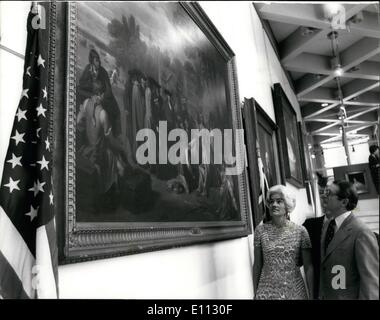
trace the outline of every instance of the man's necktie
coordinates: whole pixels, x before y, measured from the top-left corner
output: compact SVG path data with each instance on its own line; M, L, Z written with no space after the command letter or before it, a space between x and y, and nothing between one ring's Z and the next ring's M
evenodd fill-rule
M326 233L325 242L325 251L326 253L327 248L329 244L333 238L334 237L335 229L336 224L335 219L332 219L329 223Z

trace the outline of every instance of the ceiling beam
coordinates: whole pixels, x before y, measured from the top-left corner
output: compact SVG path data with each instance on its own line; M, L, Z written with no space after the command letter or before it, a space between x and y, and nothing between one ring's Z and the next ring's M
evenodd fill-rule
M380 87L380 82L368 80L358 79L359 80L354 80L348 83L342 87L343 101L349 105L358 105L362 104L367 106L368 103L372 103L379 104L379 94L371 92L367 97L367 101L360 102L359 98L354 101L350 101L350 100L359 96L362 97L363 94L367 92ZM332 88L320 87L311 92L300 99L300 101L304 101L318 103L334 103L339 102L337 95L336 90Z
M363 138L369 136L365 134L347 134L347 139L348 141L357 140L357 138ZM337 140L341 140L342 138L342 136L340 132L338 135L337 133L334 137L324 140L320 141L320 144L325 144L329 142L333 142Z
M345 132L349 133L353 131L357 131L377 124L377 122L375 121L373 121L366 124L359 124L351 125L346 127L347 131Z
M305 120L314 113L322 109L321 103L317 103L301 101L303 104L301 107L301 112L302 116ZM324 117L333 116L337 115L335 111L331 109L323 113L323 115L318 116L320 117Z
M288 4L280 3L268 3L270 4L265 4L259 7L260 12L260 16L264 19L279 22L323 29L323 28L327 28L331 25L329 22L322 19L322 9L319 5L314 5L310 6L309 4L295 3L290 6Z
M295 58L305 51L306 48L318 38L323 38L327 34L326 30L322 29L315 29L314 33L304 35L304 28L300 27L295 30L295 31L282 41L279 46L280 48L280 55L282 63L286 63L291 60Z
M369 106L371 107L378 106L380 102L380 91L376 92L370 91L371 92L366 92L357 97L355 97L349 101L345 101L345 105L358 106Z
M302 53L295 59L293 59L283 64L288 71L315 74L312 76L317 77L323 75L329 76L333 74L330 62L331 58L326 56L308 53ZM373 61L365 61L360 64L354 67L359 67L358 70L348 70L347 72L343 73L342 78L358 78L370 80L380 80L380 63ZM296 81L296 89L298 93L303 88L299 86L304 82L306 75Z
M348 101L355 97L359 96L368 91L378 88L380 83L379 81L375 81L360 79L359 79L351 81L342 87L342 91L344 99L344 101Z
M291 6L284 4L272 4L264 5L260 10L260 12L264 18L269 20L308 27L315 28L317 29L314 33L306 35L303 32L303 28L300 27L280 43L281 62L284 63L291 59L293 59L303 52L311 42L325 37L331 30L331 24L323 15L323 9L321 5L315 4L312 6L305 4L294 4ZM364 9L369 4L344 4L345 12L345 20L349 19Z
M380 52L379 39L367 38L363 38L352 45L343 51L340 55L342 67L345 72L352 68L352 67L356 66L372 57Z
M316 76L312 74L307 74L300 79L296 81L296 85L295 83L297 95L301 100L303 96L304 96L317 89L331 81L334 77L333 75L323 76L324 75ZM301 92L305 93L302 96L297 94L299 93L297 92Z
M346 105L362 105L367 107L369 105L365 101L361 104L359 99L353 102L349 101L358 96L362 96L366 92L375 88L379 87L379 82L367 81L359 79L352 81L342 88L342 92L346 92L347 96L344 96L343 101ZM329 88L318 88L305 97L299 99L302 101L307 101L321 103L333 103L309 115L304 118L308 119L325 112L339 105L341 103L335 98L334 100L334 90ZM379 99L376 100L376 94L374 95L367 93L367 96L375 97L372 106L375 107L379 105ZM359 82L358 84L352 83L352 82ZM357 91L353 91L355 86Z
M340 55L343 72L346 72L356 66L373 56L380 53L379 39L365 38L358 41L343 51ZM308 93L318 87L334 79L334 75L332 72L329 76L322 77L318 80L311 81L302 85L297 92L297 97L301 98Z
M328 109L322 108L321 110L321 104L327 99L336 106L339 105L339 100L329 100L329 96L325 96L318 100L318 95L311 96L312 101L309 101L307 97L299 101L306 102L311 102L301 107L301 111L303 115L307 119L312 116L312 112L322 113L318 111L325 110L322 112L326 115L327 110L331 110L328 105ZM380 99L380 92L376 92L370 91L372 92L365 92L359 96L355 97L348 101L344 102L345 106L372 107L375 107L379 105ZM319 91L319 94L322 94L322 91Z
M304 52L304 53L299 54L296 58L283 62L284 67L289 71L300 72L304 72L317 74L321 74L330 75L331 73L331 69L330 58L326 56Z
M356 35L360 35L366 37L376 38L379 39L380 37L380 24L378 16L378 13L372 12L362 11L363 16L363 20L360 22L355 24L351 22L348 22L348 26L351 33Z
M305 122L322 122L331 123L336 121L336 119L320 118L313 118L305 120ZM374 123L372 122L374 121L358 120L348 120L345 122L349 123L364 124Z
M354 67L358 67L358 70L348 70L347 72L343 73L342 77L347 78L358 78L370 80L375 80L379 81L380 79L380 62L370 61L365 61L360 64Z
M331 135L331 136L339 133L339 128L341 124L341 121L339 121L339 127L335 126L336 127L331 127L327 129L322 132L316 132L320 129L324 127L321 123L314 122L313 124L308 124L308 128L311 132L312 135ZM364 127L376 125L376 121L368 121L367 123L363 123L349 124L348 121L345 121L345 125L346 131L347 132L350 130L360 130ZM335 121L337 120L336 118Z
M322 87L318 87L312 91L298 100L303 101L305 101L317 103L332 103L339 102L338 98L335 94L335 90L331 88Z
M368 134L364 133L357 133L356 131L365 129L370 127L374 125L375 124L369 124L371 125L366 125L356 129L350 129L346 131L348 141L349 140L354 140L354 138L359 138L368 137ZM330 142L336 140L341 140L342 138L342 133L341 132L334 134L332 137L325 140L323 140L319 143L322 143L320 144ZM317 135L320 136L328 136L333 134L323 134L321 133Z
M358 117L366 113L371 112L375 110L378 110L378 107L373 107L354 114L346 118L348 120ZM328 125L324 126L319 129L312 131L311 134L315 134L319 132L325 131L327 129L340 124L342 122L339 120L335 121L335 122Z

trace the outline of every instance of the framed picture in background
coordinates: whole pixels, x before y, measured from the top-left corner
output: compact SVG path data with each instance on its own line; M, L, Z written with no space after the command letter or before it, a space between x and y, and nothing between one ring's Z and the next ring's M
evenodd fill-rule
M306 142L307 138L302 126L302 122L298 122L298 133L300 141L299 147L300 153L301 163L303 176L304 178L304 188L305 186L308 202L310 204L314 207L313 198L314 200L313 190L311 180L312 182L311 172L311 168L310 170L311 165L308 158L308 147Z
M371 179L369 166L368 163L363 163L359 164L354 164L349 166L333 167L334 175L334 180L345 180L349 181L354 184L355 187L359 196L359 200L367 199L371 199L378 198L377 190Z
M346 180L352 183L355 187L359 195L364 193L368 193L369 192L369 188L368 179L366 171L362 170L364 171L347 172L345 175Z
M55 97L56 180L58 181L56 207L61 218L60 249L61 263L66 263L141 252L197 243L240 237L249 234L248 203L245 167L239 174L228 175L227 170L244 160L244 153L236 129L242 129L233 53L197 3L110 2L50 3L51 14L55 21L52 26L53 37L68 40L66 44L52 40L55 55L51 57L55 70L54 84L49 88ZM230 158L218 163L206 150L207 146L201 138L187 140L185 156L195 151L200 163L160 161L163 149L167 152L178 140L161 136L178 128L187 137L192 137L191 129L222 132L221 142L211 137L211 147L216 142L231 146ZM137 150L144 144L153 155L148 163L141 163ZM141 137L141 129L149 129L150 135ZM232 135L224 135L227 129Z
M244 113L245 139L247 143L249 170L249 176L251 195L251 201L254 211L252 209L254 226L255 227L264 219L264 207L259 203L260 187L260 178L258 160L259 157L263 165L263 170L269 187L282 183L281 178L278 154L277 137L276 135L278 127L273 121L253 98L244 100Z
M287 181L298 187L303 187L303 169L300 147L302 142L299 136L299 131L296 113L293 107L287 97L280 84L276 83L274 86L273 95L276 122L279 127L279 140L280 151L279 153L281 158L280 162Z
M257 120L258 140L259 144L260 154L263 164L265 175L267 179L269 188L270 187L277 184L281 184L282 181L278 154L277 133L278 127L270 117L266 113L260 106L257 102L255 105Z
M249 99L245 98L243 107L244 125L244 132L247 149L247 157L249 172L248 178L249 182L250 195L252 210L252 216L253 226L255 229L263 219L264 215L263 208L259 205L260 183L260 177L258 161L258 143L257 124L257 120L255 106L255 102L253 98Z

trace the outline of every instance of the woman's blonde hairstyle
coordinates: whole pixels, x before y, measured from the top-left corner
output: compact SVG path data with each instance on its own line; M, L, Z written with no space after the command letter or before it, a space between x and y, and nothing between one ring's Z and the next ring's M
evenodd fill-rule
M291 194L285 186L281 185L276 185L271 187L268 191L266 200L268 205L271 198L273 194L279 194L284 200L287 213L291 213L294 209L296 205L296 199L293 194Z

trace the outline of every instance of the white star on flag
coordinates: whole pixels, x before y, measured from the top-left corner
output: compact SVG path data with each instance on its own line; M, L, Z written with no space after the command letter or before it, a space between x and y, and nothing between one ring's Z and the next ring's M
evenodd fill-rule
M45 141L46 146L46 150L50 151L50 143L48 139L48 137Z
M48 167L49 161L46 161L46 160L43 155L41 161L37 161L37 164L38 162L41 166L41 170L43 170L45 167L48 171L49 170Z
M27 110L21 110L19 107L18 110L16 114L17 118L18 118L18 122L23 119L27 120L26 115Z
M36 109L38 113L37 112L37 116L42 115L44 115L42 116L46 118L45 113L47 110L48 109L43 108L43 107L41 103L37 109Z
M36 195L40 192L44 192L43 186L47 183L43 182L41 183L37 178L37 181L35 182L33 187L27 190L29 191L33 191L34 193L34 197L36 197Z
M47 98L47 92L46 85L44 89L42 89L43 93L43 98Z
M10 176L9 181L9 183L4 185L5 186L9 188L10 189L10 193L12 193L14 189L19 190L20 190L18 186L18 184L20 180L18 180L14 181Z
M26 93L30 90L28 89L23 89L22 92L21 98L24 97L29 98L28 94Z
M54 198L51 190L49 195L50 203L52 206L53 204L53 198Z
M26 71L26 75L27 75L31 77L31 75L29 71L31 68L32 67L28 66Z
M12 169L18 165L22 167L22 165L20 161L21 161L22 156L18 157L14 156L16 155L12 153L12 159L8 160L7 162L12 164Z
M41 66L46 67L44 65L45 61L42 57L41 54L40 54L37 61L38 66L43 65Z
M25 133L19 134L17 130L15 130L16 132L14 136L10 138L13 139L14 139L16 144L16 146L17 146L19 142L25 143L24 138L23 140L23 135L24 137Z
M30 212L29 212L24 215L29 216L30 216L31 220L32 221L36 216L37 218L37 214L39 207L36 208L38 209L33 209L35 208L31 205L31 207Z

